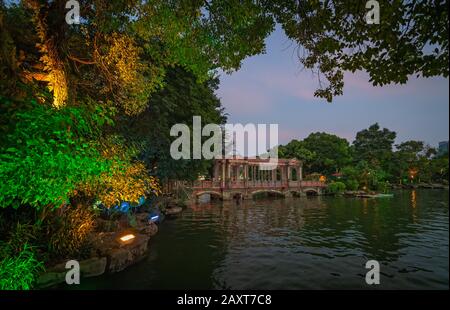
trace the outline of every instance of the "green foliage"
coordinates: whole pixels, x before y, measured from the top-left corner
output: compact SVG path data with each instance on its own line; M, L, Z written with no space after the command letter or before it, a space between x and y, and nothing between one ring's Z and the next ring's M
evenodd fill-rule
M345 185L348 190L354 191L358 190L359 186L359 182L357 180L353 179L348 179L350 180L345 181Z
M300 62L307 68L329 81L322 83L320 89L316 91L315 95L331 101L333 96L342 95L344 83L344 71L366 70L374 86L392 83L406 83L410 76L422 76L426 77L438 75L448 77L449 72L448 63L449 59L448 30L448 1L378 1L380 8L380 24L367 24L365 17L369 10L365 8L365 1L341 0L321 1L267 1L263 2L282 26L288 37L296 42L301 50Z
M351 156L348 141L335 135L325 133L321 133L313 133L303 140L305 148L315 154L311 161L311 171L317 171L321 173L329 175L340 170L351 161Z
M304 172L307 178L313 178L312 173L324 174L330 176L336 172L342 173L341 179L349 190L363 189L385 191L390 183L397 183L407 179L411 182L438 182L445 183L448 178L448 153L441 156L436 156L436 150L426 145L421 141L407 141L397 145L395 152L392 147L397 133L385 128L381 129L377 123L357 133L352 146L344 139L327 133L312 133L302 141L294 140L285 145L281 145L278 149L280 158L296 158L304 161ZM414 179L409 178L412 170L416 173Z
M13 223L2 228L2 235L6 236L7 244L7 248L10 254L15 255L19 254L20 252L26 244L33 244L39 238L40 234L38 225L34 225L26 222L25 218L22 222ZM7 231L4 230L7 229Z
M15 256L8 254L8 250L3 245L2 250L2 255L0 258L0 290L27 290L31 289L39 274L44 270L43 263L36 259L33 249L28 244L24 244L22 250Z
M407 141L395 146L397 150L394 154L392 162L392 173L400 180L409 179L409 182L430 182L438 176L433 174L436 172L434 163L439 162L438 156L436 156L436 151L435 149L425 145L422 141ZM411 178L411 171L414 171L414 179Z
M279 158L296 158L305 162L305 173L318 172L329 175L337 171L338 171L351 161L351 154L349 144L347 140L330 134L317 132L319 133L312 133L302 141L294 140L290 141L287 145L279 147Z
M396 137L396 133L385 128L381 129L377 123L372 125L367 129L361 131L356 134L355 142L353 142L355 155L355 160L360 161L365 161L372 167L379 168L384 166L392 157L393 150L392 149L393 144Z
M67 202L77 185L82 182L88 182L103 172L107 171L110 165L108 161L102 158L97 148L98 144L94 139L100 137L100 127L105 122L104 111L98 107L96 111L90 111L80 108L65 108L56 110L29 99L25 107L16 110L12 110L18 103L0 97L2 110L8 112L2 116L2 120L7 119L9 123L2 130L0 157L1 164L0 169L0 206L5 207L11 205L17 207L22 204L27 204L39 209L46 205L57 206Z
M429 168L432 176L431 177L433 181L447 182L448 185L449 175L449 159L448 152L447 154L433 158L430 162Z
M380 181L376 183L376 185L375 189L380 192L385 193L388 191L389 187L389 182L387 181Z
M285 146L281 145L278 147L278 156L281 158L296 158L305 162L305 164L309 165L309 163L313 160L316 155L315 153L308 149L306 147L304 142L293 139L295 140L291 140L288 144L284 145Z
M275 1L271 0L255 1L195 1L79 0L84 23L78 27L70 27L65 21L66 8L51 1L38 1L24 0L0 5L0 71L2 75L0 89L15 94L15 82L25 75L30 80L35 77L55 93L55 89L60 89L66 100L62 104L75 102L86 95L104 102L111 100L121 109L131 115L137 114L143 110L153 94L164 85L164 79L167 69L174 66L180 66L191 72L201 81L207 81L217 69L229 72L239 69L244 58L265 52L265 40L274 29L274 24L279 24L289 38L299 46L299 60L302 65L328 81L321 84L315 95L331 101L334 96L343 94L345 71L367 70L373 84L405 83L411 75L434 76L448 76L448 13L446 1L380 1L381 21L380 25L370 25L364 20L368 10L359 1Z
M128 141L132 141L140 147L142 153L140 157L157 175L162 180L172 179L185 180L195 180L199 174L207 174L212 161L202 160L174 160L169 153L171 143L176 137L170 137L170 129L173 125L181 123L190 126L192 136L192 116L197 115L202 117L202 124L224 124L226 120L220 101L215 94L219 82L217 78L200 83L193 74L179 67L175 67L167 72L166 81L166 87L153 95L150 106L142 113L130 119L122 120L119 125L124 124L121 130Z
M67 206L59 210L57 216L51 217L46 225L48 228L48 233L49 239L47 244L48 252L51 257L80 257L80 252L86 244L88 235L94 228L94 215L93 211L84 206L79 205L78 207Z
M344 192L346 188L346 186L343 182L335 181L337 182L332 182L328 184L327 191L331 193L336 194Z
M259 4L252 1L211 1L207 3L199 1L184 2L153 0L143 4L141 9L145 14L132 23L132 28L141 40L145 42L145 50L156 65L172 66L177 65L185 68L190 71L202 81L209 80L211 71L220 68L227 72L238 69L245 57L255 55L263 52L265 47L264 40L273 29L274 22L272 18Z

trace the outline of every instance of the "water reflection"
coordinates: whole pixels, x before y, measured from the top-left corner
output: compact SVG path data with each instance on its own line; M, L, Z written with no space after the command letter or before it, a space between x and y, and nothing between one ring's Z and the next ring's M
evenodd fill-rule
M186 289L190 288L279 289L367 288L364 280L365 272L364 263L371 258L381 262L382 280L381 288L448 288L448 191L405 191L396 193L394 199L362 199L322 197L256 201L246 200L239 204L227 203L193 204L185 210L180 218L163 223L158 235L151 243L151 254L147 260L117 275L88 280L84 287L133 288L171 288Z

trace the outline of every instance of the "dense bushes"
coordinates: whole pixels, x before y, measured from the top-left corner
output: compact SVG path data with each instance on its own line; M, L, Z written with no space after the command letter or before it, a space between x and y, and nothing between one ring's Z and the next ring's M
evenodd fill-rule
M100 136L99 128L106 121L111 121L101 110L90 111L82 108L65 108L57 110L38 103L33 99L23 102L16 102L0 97L0 101L3 119L10 121L1 128L0 171L0 207L10 206L17 207L24 204L40 209L49 205L55 207L67 202L79 183L90 183L100 174L108 171L112 162L102 157L98 149L99 145L94 139Z
M36 247L31 246L32 243L39 239L39 234L37 226L26 223L6 223L2 222L0 234L2 237L2 241L0 241L0 290L5 290L28 289L32 288L38 274L44 270L44 265L41 259L38 258Z
M345 182L346 189L353 191L354 191L358 190L359 186L359 182L358 181L353 179L350 179Z
M336 194L341 193L346 190L346 185L343 183L338 181L336 182L330 182L332 183L328 184L327 190L329 193Z
M86 244L88 235L94 228L95 223L94 218L94 211L84 206L80 205L76 207L67 206L57 211L57 214L49 219L48 227L49 231L47 232L48 236L47 251L51 257L79 257L83 248Z
M147 168L140 162L135 159L138 152L135 148L128 144L115 133L112 110L87 102L82 105L55 109L43 102L39 103L35 99L13 100L0 97L0 204L0 288L7 289L30 289L43 265L69 258L83 258L89 254L89 235L93 230L95 223L95 214L92 207L95 201L101 201L107 208L126 200L137 202L141 196L159 194L158 180L149 175Z
M23 290L32 288L34 283L36 280L39 273L44 270L43 263L37 260L32 247L25 243L20 252L15 256L9 254L11 253L4 253L9 251L8 245L3 245L0 247L2 251L2 255L0 255L0 290Z

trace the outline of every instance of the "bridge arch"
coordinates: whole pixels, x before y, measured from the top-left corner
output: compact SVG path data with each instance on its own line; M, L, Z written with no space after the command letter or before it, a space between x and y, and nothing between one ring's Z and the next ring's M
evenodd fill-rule
M259 189L252 192L251 193L252 200L257 194L265 193L274 194L285 197L287 195L283 192L278 190L268 189Z
M219 191L206 190L204 191L199 191L195 193L195 197L197 200L200 196L209 194L210 195L216 198L222 199L222 193L218 192Z
M315 188L307 188L303 189L303 192L308 196L318 196L320 194L320 190Z
M289 190L290 196L293 197L300 197L302 196L302 192L299 190Z

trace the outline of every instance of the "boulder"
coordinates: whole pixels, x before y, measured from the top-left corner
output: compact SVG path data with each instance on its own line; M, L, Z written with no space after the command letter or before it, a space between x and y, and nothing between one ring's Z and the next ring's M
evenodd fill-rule
M105 257L94 257L81 261L80 264L80 268L81 276L84 277L91 277L98 276L104 273L106 268L107 262L107 258Z
M108 253L108 262L109 260L108 272L113 273L118 272L123 270L129 266L134 264L142 259L146 254L149 237L141 234L137 234L135 240L131 244L125 245L119 248L111 249Z
M138 228L140 233L148 236L149 237L155 236L158 231L158 226L153 222L147 222L146 224Z
M47 268L45 273L41 274L38 278L36 283L37 287L41 288L45 288L54 286L60 284L65 283L66 274L70 269L65 268L67 262L63 262ZM95 257L79 261L80 267L80 277L89 277L98 276L104 273L106 268L107 262L106 257ZM69 259L66 260L69 261Z
M111 249L109 253L108 252L108 256L110 263L109 262L108 272L112 273L121 271L131 264L133 258L131 254L127 249L123 248L118 248L120 249Z
M146 235L150 237L154 236L158 231L158 229L157 225L153 222L148 220L149 213L140 213L136 215L136 221L137 225L136 229L142 234Z
M47 272L42 274L37 278L36 285L39 288L45 288L57 285L57 284L64 283L67 270L63 271L65 272Z
M115 220L106 220L101 218L97 218L96 221L96 227L97 231L108 232L112 232L116 231L120 229L120 225L119 221Z
M64 283L65 281L65 277L68 270L66 269L65 268L66 262L63 262L47 268L46 269L45 273L43 273L38 277L36 282L36 286L40 288L45 288L57 285L57 284Z
M143 213L139 213L135 215L136 219L136 220L138 223L141 222L147 222L148 220L149 213L145 212Z
M180 207L172 207L170 208L166 208L165 213L167 216L171 216L176 215L182 212L182 208Z
M116 240L117 233L113 232L101 232L95 234L91 237L92 251L95 255L102 256L102 257L107 255L111 249L115 248L119 248L119 246L120 246Z

